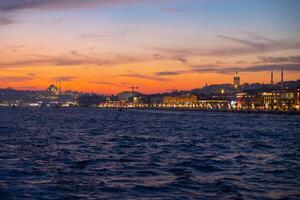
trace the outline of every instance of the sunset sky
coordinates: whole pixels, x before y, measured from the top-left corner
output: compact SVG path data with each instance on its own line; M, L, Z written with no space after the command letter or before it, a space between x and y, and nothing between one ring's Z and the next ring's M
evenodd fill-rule
M275 69L275 82L280 80L280 70L283 66L285 70L285 80L296 80L300 78L300 0L294 0L0 0L0 88L11 87L18 89L28 89L37 90L44 89L53 82L61 81L63 89L71 85L73 90L106 94L112 94L127 90L133 85L139 87L141 92L148 93L167 91L175 87L180 90L194 89L210 84L232 83L233 71L240 70L241 82L252 82L270 83L270 70Z

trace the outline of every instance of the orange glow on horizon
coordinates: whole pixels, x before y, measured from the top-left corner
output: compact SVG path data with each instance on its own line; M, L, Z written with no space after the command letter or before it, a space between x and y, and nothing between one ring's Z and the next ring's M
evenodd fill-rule
M105 94L115 94L128 89L133 85L138 86L141 92L148 94L169 91L174 87L180 90L189 90L202 87L206 84L218 84L231 83L236 68L240 69L241 83L270 83L270 70L274 68L274 82L280 81L280 67L286 68L284 80L297 80L300 76L300 65L299 61L300 49L299 35L289 17L285 18L276 14L268 3L266 8L272 17L268 18L265 12L261 13L250 12L251 7L243 2L237 1L234 5L239 4L238 9L245 8L236 17L236 22L226 11L216 13L214 9L216 2L210 2L211 6L203 10L205 6L202 1L178 5L185 7L189 5L202 12L179 12L165 13L161 8L161 1L142 1L142 3L117 1L113 3L106 1L97 1L90 3L83 1L79 4L67 2L63 3L51 2L26 2L27 7L17 1L18 9L12 7L0 15L0 88L10 87L18 89L44 90L51 84L61 80L63 90L71 85L72 90ZM1 24L1 18L9 18L8 23ZM226 20L227 24L220 23L220 18ZM277 17L282 21L276 21L273 17ZM258 14L262 20L257 20ZM133 17L132 12L138 15ZM254 5L253 10L258 10Z

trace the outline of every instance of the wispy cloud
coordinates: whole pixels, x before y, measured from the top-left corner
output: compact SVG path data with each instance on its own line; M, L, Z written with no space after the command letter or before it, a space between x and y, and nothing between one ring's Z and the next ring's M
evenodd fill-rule
M175 13L173 14L178 13L189 14L193 13L197 13L200 11L196 8L190 8L184 7L186 8L176 6L176 7L173 5L174 6L170 5L168 6L161 7L160 11L166 13L171 13L169 14ZM187 0L182 0L185 1Z
M74 80L78 78L74 76L60 76L52 78L52 80L56 81L69 82Z
M256 49L264 50L266 45L262 43L257 41L254 41L243 39L238 38L222 35L217 36L222 39L228 40L233 42L236 43L242 44L248 47L250 47Z
M155 75L158 76L174 76L183 74L188 73L190 73L190 71L186 70L188 71L180 70L178 71L166 71L156 72Z
M0 1L0 10L5 11L11 11L27 9L67 9L82 8L98 6L109 5L115 5L132 3L139 2L146 2L149 0L3 0L5 1Z
M13 61L9 62L0 61L0 68L13 68L33 66L71 66L84 65L105 66L111 66L120 64L124 64L140 62L144 61L148 58L136 57L118 54L112 55L108 58L99 58L99 56L82 54L76 51L72 51L67 54L54 56L44 55L34 55L28 58L17 61Z
M121 5L132 3L150 2L147 0L1 0L0 3L0 15L6 14L9 13L16 13L17 11L24 10L64 10L71 9L90 8L98 6ZM15 21L10 17L6 17L0 16L0 26L15 23ZM151 0L154 1L162 1L160 0Z
M124 73L126 74L121 74L118 76L124 77L128 77L142 79L157 81L167 81L168 79L161 77L148 75L135 73Z
M235 55L250 54L255 53L272 52L286 50L291 50L300 49L300 41L296 41L288 39L285 39L277 40L265 37L259 36L261 37L254 37L251 39L244 39L227 36L223 35L219 35L219 38L230 41L234 43L240 44L244 46L244 48L242 47L228 48L216 50L209 52L213 55Z
M186 70L164 71L157 72L153 75L160 77L163 77L180 75L190 73L210 73L227 74L231 74L235 72L235 71L246 72L260 72L274 70L279 70L283 69L287 71L294 72L300 72L300 63L298 64L273 64L255 65L240 67L221 67L217 65L194 65L189 67L191 68Z
M266 36L262 34L255 32L243 31L241 32L246 38L250 38L248 39L252 40L266 42L270 42L274 41L273 39Z
M160 9L162 12L171 13L183 12L184 11L178 8L172 7L163 7Z
M212 49L194 48L178 48L174 49L170 48L153 48L159 52L158 55L161 54L167 55L167 57L176 58L182 58L186 60L185 58L191 56L195 56L200 57L209 56L213 57L218 56L237 56L244 55L261 53L272 52L287 50L296 50L300 49L300 41L296 40L288 39L273 39L261 36L252 37L251 39L246 39L229 36L223 35L218 35L218 38L225 40L229 42L226 46L221 46L217 48ZM233 44L231 46L230 42Z
M258 59L260 62L267 63L300 63L300 56L296 56L280 57L273 57L262 56L258 57Z
M29 76L2 76L1 78L0 76L0 81L3 82L7 83L16 82L23 82L30 81L34 79L35 79L35 77Z
M91 81L91 83L101 85L106 85L118 87L122 87L122 85L111 82L101 81Z
M91 40L97 40L111 38L120 37L124 36L124 35L129 33L133 33L133 31L125 30L118 30L120 31L108 32L96 32L84 33L78 34L78 37L81 39L86 40L90 39Z
M20 50L21 49L26 48L26 46L24 45L6 45L8 46L4 46L3 49L6 50L15 52Z
M100 39L113 37L114 35L113 33L105 32L101 33L91 33L79 34L79 38L84 39Z
M5 17L1 17L0 15L0 26L9 25L15 23L16 23L16 21L10 18Z
M289 71L300 72L300 64L291 64L279 65L273 64L275 65L259 65L244 67L234 67L222 68L214 66L209 67L199 66L201 67L194 66L191 70L192 72L203 73L211 73L230 74L234 72L234 71L247 72L258 72L274 70L281 70L282 68L287 71Z

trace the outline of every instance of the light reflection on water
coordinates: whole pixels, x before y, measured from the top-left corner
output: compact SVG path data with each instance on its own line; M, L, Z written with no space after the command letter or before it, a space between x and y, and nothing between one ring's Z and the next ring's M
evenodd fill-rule
M300 164L299 151L300 117L283 115L191 112L155 111L127 111L88 109L37 109L19 108L13 109L0 108L0 196L7 199L42 198L46 199L77 198L91 199L96 198L120 198L124 199L141 198L155 198L180 199L184 198L239 199L278 199L288 197L292 199L300 199Z

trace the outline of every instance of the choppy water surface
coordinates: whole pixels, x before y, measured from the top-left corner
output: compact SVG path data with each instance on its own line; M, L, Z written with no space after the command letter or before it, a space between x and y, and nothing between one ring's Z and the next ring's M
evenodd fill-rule
M26 198L51 199L97 199L101 198L114 199L230 199L300 199L300 117L283 115L191 112L135 111L127 111L88 109L38 109L19 108L15 109L0 109L0 199L22 199Z

